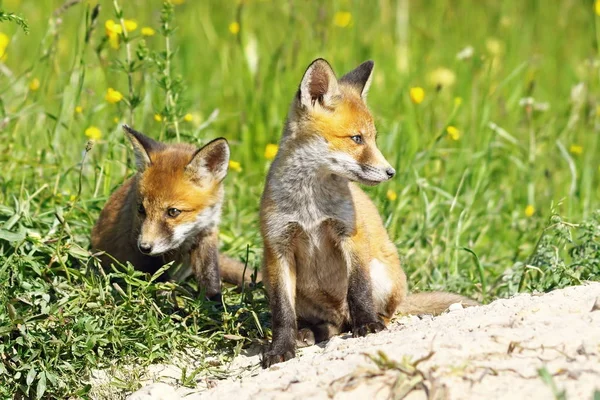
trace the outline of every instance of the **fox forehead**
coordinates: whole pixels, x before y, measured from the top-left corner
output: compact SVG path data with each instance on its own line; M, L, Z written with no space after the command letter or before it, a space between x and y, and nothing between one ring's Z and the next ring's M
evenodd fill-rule
M372 115L366 105L360 97L354 90L341 84L340 89L341 95L333 111L322 109L314 112L311 119L312 130L329 137L345 137L360 134L364 136L375 136L376 132Z
M162 151L151 154L151 163L141 175L139 179L139 192L142 198L147 202L149 207L173 207L192 211L199 210L211 206L217 201L220 184L208 179L203 181L193 180L186 172L186 167L194 156L195 148L187 147L170 147Z

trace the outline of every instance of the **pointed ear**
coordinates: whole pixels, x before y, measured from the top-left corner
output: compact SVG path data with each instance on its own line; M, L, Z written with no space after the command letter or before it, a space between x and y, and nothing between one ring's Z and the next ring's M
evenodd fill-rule
M133 146L136 160L136 164L138 172L143 172L151 163L150 155L152 152L160 150L164 145L152 139L124 124L122 126Z
M230 152L227 140L223 138L219 138L210 142L198 150L195 154L192 159L186 167L186 173L190 174L191 178L196 181L201 181L207 179L213 179L220 183L226 177L229 163Z
M305 73L301 82L298 93L298 98L301 105L307 108L314 108L317 103L325 107L332 107L334 98L339 92L337 79L333 70L327 61L323 59L317 59L310 64Z
M345 83L351 86L356 89L361 96L365 102L371 84L374 65L374 61L369 60L359 65L357 68L356 68L343 76L340 80L340 83Z

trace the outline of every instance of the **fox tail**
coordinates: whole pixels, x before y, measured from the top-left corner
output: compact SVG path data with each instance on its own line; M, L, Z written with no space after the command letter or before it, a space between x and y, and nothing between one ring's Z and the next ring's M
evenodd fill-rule
M424 292L422 293L409 294L405 300L399 305L397 312L406 315L415 315L426 314L439 315L448 309L451 304L458 303L465 307L480 305L478 302L463 296L446 292Z
M219 256L219 268L222 281L238 286L240 289L244 283L247 286L252 284L252 276L253 270L247 267L245 272L244 269L244 264L225 255L221 254ZM260 271L257 271L255 282L261 281L262 277Z

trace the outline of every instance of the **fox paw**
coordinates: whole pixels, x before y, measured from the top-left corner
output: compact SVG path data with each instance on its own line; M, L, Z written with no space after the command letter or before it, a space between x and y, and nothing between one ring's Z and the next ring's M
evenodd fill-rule
M352 329L352 336L356 338L357 337L361 337L365 336L370 333L376 333L386 329L385 325L380 321L373 321L367 323L355 325Z
M261 363L262 368L268 368L273 365L279 363L287 361L295 357L295 352L294 347L286 349L279 346L272 346L267 352L263 353Z
M304 328L299 330L297 335L296 344L298 348L306 347L314 345L316 342L314 332L309 328Z

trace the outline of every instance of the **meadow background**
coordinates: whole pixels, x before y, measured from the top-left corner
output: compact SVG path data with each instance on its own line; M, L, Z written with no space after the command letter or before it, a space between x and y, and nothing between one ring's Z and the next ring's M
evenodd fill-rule
M413 290L445 289L487 301L521 291L545 291L600 277L600 77L599 39L600 3L589 1L398 0L358 1L174 1L165 5L159 0L70 1L3 0L0 10L26 18L29 33L5 14L0 14L0 381L0 397L88 397L93 392L89 371L127 364L146 365L197 349L199 367L183 373L181 384L194 386L198 374L225 377L227 362L242 346L269 338L269 315L261 285L240 295L227 288L223 306L195 298L193 282L183 285L159 283L125 265L106 272L97 269L89 248L90 229L111 192L133 173L132 152L119 125L126 123L156 139L201 144L221 135L229 140L232 155L221 233L223 251L255 268L261 265L261 247L257 212L265 175L275 151L288 108L306 66L316 57L327 58L340 76L369 58L375 61L375 75L368 99L379 131L379 147L399 173L393 180L369 190L401 255ZM138 387L135 380L113 380L121 394Z

